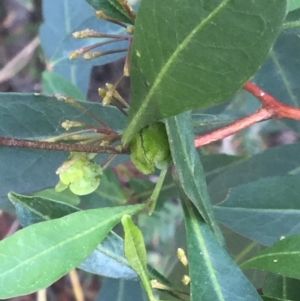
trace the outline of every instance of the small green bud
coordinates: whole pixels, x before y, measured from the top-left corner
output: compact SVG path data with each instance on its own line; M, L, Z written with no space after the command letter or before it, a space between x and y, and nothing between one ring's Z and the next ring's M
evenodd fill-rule
M153 173L156 167L159 169L165 169L169 167L172 163L172 159L166 129L164 123L158 122L142 129L129 144L129 147L131 151L131 159L134 164L138 170L145 174L149 174Z

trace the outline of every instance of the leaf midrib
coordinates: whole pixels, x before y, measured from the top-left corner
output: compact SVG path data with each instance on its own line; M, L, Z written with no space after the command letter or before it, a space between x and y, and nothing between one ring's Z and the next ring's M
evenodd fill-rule
M207 249L205 241L202 236L201 230L200 230L198 226L198 222L196 217L192 211L189 204L187 204L188 210L191 217L192 228L193 228L195 235L196 233L196 238L201 249L207 269L209 272L209 278L210 278L213 285L214 290L218 296L219 300L221 301L225 301L223 293L220 285L218 281L217 276L210 257L209 252Z
M114 220L119 214L114 216L110 218L103 221L102 221L94 226L91 227L82 232L70 237L62 242L58 243L47 249L27 259L16 265L12 268L8 270L4 273L0 274L0 279L4 277L8 274L13 272L17 269L25 265L30 263L32 261L34 262L35 260L52 251L65 245L70 242L86 235L96 230L105 224L110 222Z
M124 136L124 144L128 143L128 133L130 133L130 128L135 128L136 124L138 124L140 120L147 108L152 96L155 92L158 86L161 82L166 73L170 68L173 62L178 56L181 51L185 49L192 39L196 33L200 31L206 24L210 22L212 18L220 12L232 0L224 0L219 6L204 19L199 23L183 41L176 49L162 68L158 74L152 86L143 102L142 102L138 113L129 125Z

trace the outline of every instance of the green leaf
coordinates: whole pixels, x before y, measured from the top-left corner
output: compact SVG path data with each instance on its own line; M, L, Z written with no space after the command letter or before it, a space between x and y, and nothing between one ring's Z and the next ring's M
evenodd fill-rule
M299 176L284 176L282 177L265 178L257 181L235 187L231 189L225 201L214 207L215 214L218 220L236 232L260 243L264 245L270 245L278 241L281 236L288 236L300 233L300 206L299 202L300 194Z
M209 184L209 194L211 197L213 203L219 203L225 199L230 189L233 187L260 179L266 177L280 176L296 172L300 166L300 161L299 150L300 144L296 143L291 145L283 145L272 148L230 166L218 174Z
M71 105L57 99L56 97L37 94L0 93L0 136L5 136L17 138L32 139L38 139L51 137L67 132L61 127L61 123L67 119L74 120L100 127L99 123L86 113L76 108ZM118 109L109 106L105 107L98 103L78 101L78 103L83 106L86 111L93 112L96 116L115 130L120 131L125 127L126 118Z
M236 121L237 119L232 116L224 114L219 114L215 115L209 114L204 114L203 112L199 112L195 111L197 112L192 112L194 134L198 136L203 134L217 129L218 128L223 127Z
M147 301L148 299L140 282L138 281L133 281L117 280L109 278L105 278L103 282L99 293L96 300L97 301Z
M300 283L298 279L294 279L285 277L284 276L271 274L269 273L266 277L266 278L263 289L264 295L269 297L273 297L282 300L298 301L299 299L299 287Z
M123 137L123 141L126 145L139 130L146 125L171 116L176 115L184 111L216 105L226 100L239 90L247 80L254 75L266 58L279 32L286 13L286 0L272 0L265 2L258 0L249 1L213 0L197 1L191 0L174 2L170 0L166 1L154 0L143 0L136 18L131 67L132 99L129 115L129 122Z
M192 122L190 113L183 113L181 115L167 119L166 124L172 157L179 175L180 182L186 194L196 207L207 224L209 225L216 235L220 243L224 243L221 231L220 231L213 213L212 207L208 193L203 168L197 152L194 146L194 138L191 126Z
M16 190L20 193L30 193L53 186L57 184L58 178L55 172L60 164L67 159L68 154L65 152L47 151L27 149L0 147L0 178L1 182L0 189L0 209L10 212L13 212L13 207L6 196L9 191Z
M145 246L143 236L141 232L137 226L136 227L129 216L123 216L122 220L122 224L124 228L125 236L125 254L131 265L134 270L136 270L139 275L145 272L147 264L147 255Z
M68 81L62 76L56 73L47 71L42 72L43 88L43 92L47 94L53 95L57 93L61 93L78 100L85 101L86 99L84 95L82 93L78 88Z
M127 202L127 199L125 194L122 188L119 180L117 176L113 171L108 169L104 173L102 178L101 176L101 180L99 188L96 190L95 194L96 194L98 198L98 202L104 201L104 200L108 201L110 205L119 205L123 204Z
M133 214L143 209L144 205L100 209L77 212L62 218L33 225L19 231L0 242L1 271L0 274L0 298L4 299L26 294L33 292L46 287L67 273L82 262L96 247L105 237L114 225L116 225L124 214Z
M298 0L288 0L288 11L290 11L300 8L300 1Z
M33 224L54 219L60 218L73 213L74 213L80 210L78 208L63 202L56 200L46 198L42 196L34 195L36 196L27 196L19 194L11 192L7 195L9 199L16 208L16 214L20 223L24 228Z
M110 231L101 243L93 252L79 267L80 268L88 272L108 277L130 279L134 279L138 276L131 268L125 257L124 252L123 239L112 231ZM62 217L79 211L79 209L64 203L57 201L34 196L35 197L19 195L14 193L10 193L9 197L11 201L15 206L18 219L23 227L36 223Z
M105 14L120 21L133 24L131 19L128 15L127 13L117 0L86 0L91 6L97 10L103 10Z
M110 169L106 169L103 174L100 184L97 190L91 194L80 197L81 201L80 208L83 209L88 209L104 207L108 207L112 206L126 204L128 196L125 193L123 188L122 188L119 180L115 173Z
M262 299L265 301L290 301L292 300L280 299L266 296L262 296Z
M184 192L179 181L175 174L175 181L179 190L184 212L187 237L189 268L189 274L191 278L191 301L209 301L213 300L232 301L245 301L257 301L261 300L256 290L243 274L241 270L236 265L228 254L219 244L208 226L203 220L194 206Z
M240 268L247 269L258 269L282 275L288 277L293 278L300 279L300 270L298 264L300 257L300 235L295 235L290 237L283 239L271 246L258 253L258 254L242 264Z
M142 233L138 227L133 223L130 216L124 215L121 221L125 232L124 243L125 255L132 268L133 268L140 277L146 292L150 300L155 300L154 298L152 289L147 269L147 254Z
M65 189L64 191L58 192L54 189L56 188L50 188L48 189L47 189L34 193L34 196L42 197L48 199L65 203L72 205L77 205L80 203L80 199L79 196L73 194L69 189Z
M221 172L225 171L228 167L232 167L238 164L240 164L244 161L248 159L248 157L246 156L238 156L222 154L216 154L202 155L201 153L201 149L198 149L198 154L199 152L200 157L206 177L206 179L208 183L214 179Z

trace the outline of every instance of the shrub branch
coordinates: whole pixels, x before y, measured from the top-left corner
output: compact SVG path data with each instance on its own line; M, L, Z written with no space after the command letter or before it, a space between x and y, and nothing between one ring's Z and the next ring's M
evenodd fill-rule
M296 120L300 120L300 109L283 104L271 95L266 92L252 82L247 82L243 88L257 98L262 104L262 108L250 115L240 119L231 124L203 135L199 136L195 139L195 147L198 148L220 140L225 138L242 130L252 125L262 121L267 120L271 118L286 118Z

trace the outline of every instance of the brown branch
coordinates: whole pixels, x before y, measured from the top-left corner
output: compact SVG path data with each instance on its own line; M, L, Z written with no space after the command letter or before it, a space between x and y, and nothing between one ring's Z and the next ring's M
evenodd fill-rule
M13 147L22 148L37 149L46 150L63 151L76 152L99 153L120 154L124 154L128 153L128 149L124 148L119 150L113 147L108 147L89 145L80 144L60 143L55 143L42 141L18 139L5 137L0 137L0 146Z
M247 82L244 86L244 89L256 97L262 104L262 108L257 111L251 115L243 118L231 124L219 129L200 136L195 139L195 147L198 148L216 141L223 139L244 129L256 123L272 118L287 118L295 120L300 120L300 109L289 106L281 103L275 98L251 82Z

